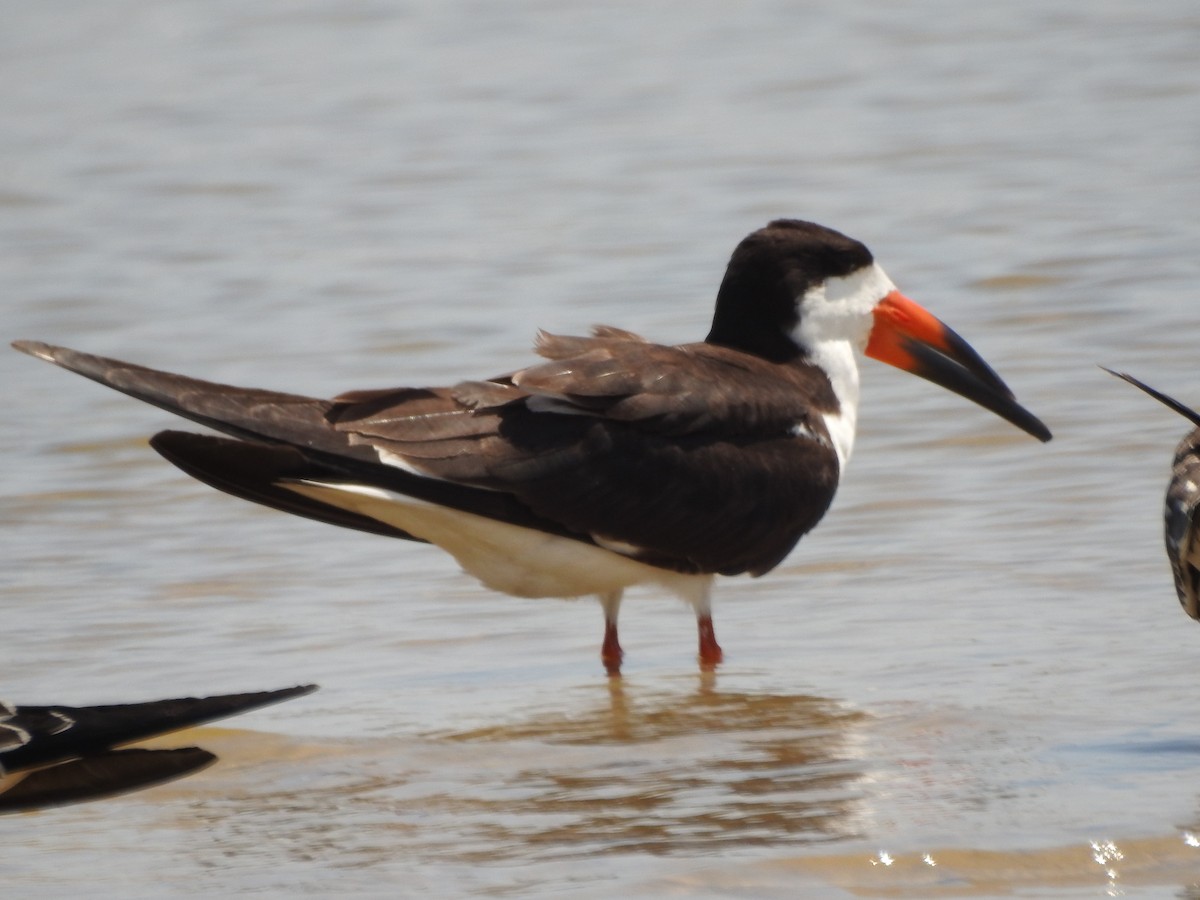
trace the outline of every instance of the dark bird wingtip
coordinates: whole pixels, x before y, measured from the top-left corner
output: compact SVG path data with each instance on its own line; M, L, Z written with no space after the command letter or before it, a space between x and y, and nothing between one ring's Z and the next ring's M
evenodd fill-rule
M1200 427L1200 413L1178 401L1174 398L1150 386L1144 382L1129 374L1111 369L1099 364L1100 368L1112 375L1138 388L1161 403L1189 420L1196 426Z
M1128 373L1111 368L1102 364L1097 364L1100 369L1117 378L1125 381L1149 393L1154 394L1156 392L1146 384Z
M53 360L53 347L43 342L24 339L11 341L12 348L29 355L48 360Z
M309 683L295 686L291 688L282 689L279 691L281 698L286 699L307 695L315 692L319 689L319 685L314 683Z
M220 713L219 717L243 713L310 694L318 690L318 684L308 683L285 688L244 694L225 695L208 698L202 698L201 702L208 701L228 701L231 705Z

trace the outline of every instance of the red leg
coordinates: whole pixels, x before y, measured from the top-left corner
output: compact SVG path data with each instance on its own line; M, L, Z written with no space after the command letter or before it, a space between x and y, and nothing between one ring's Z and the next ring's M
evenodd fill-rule
M699 640L699 662L702 670L712 670L723 661L723 652L716 639L711 614L697 617Z
M617 628L615 620L605 618L605 633L602 648L601 657L607 672L611 676L619 676L624 653L619 644Z
M609 676L619 676L624 654L620 646L618 637L617 622L622 596L622 591L618 590L599 596L605 619L605 632L601 654L602 661Z

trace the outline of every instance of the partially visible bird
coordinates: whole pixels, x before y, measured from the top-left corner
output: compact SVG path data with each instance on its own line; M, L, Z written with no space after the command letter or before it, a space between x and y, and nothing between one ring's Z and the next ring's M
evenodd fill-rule
M1134 385L1189 420L1195 427L1177 445L1165 502L1165 544L1179 600L1185 612L1194 619L1200 619L1200 414L1171 397L1149 386L1130 375L1105 368L1109 373Z
M133 791L187 775L213 763L218 757L202 748L158 749L115 749L121 746L301 696L316 690L315 684L279 690L202 698L175 699L129 704L81 707L59 706L17 706L0 701L0 813L9 813L90 800Z
M26 340L14 347L229 435L232 439L163 431L151 443L166 458L201 481L242 498L327 523L435 544L452 555L463 569L494 590L522 597L598 596L606 616L601 658L612 675L621 668L616 616L626 587L657 583L691 603L697 618L701 666L712 667L723 658L712 625L710 591L714 575L763 574L776 567L828 510L854 441L859 394L858 357L863 354L909 371L968 398L1045 442L1052 436L1046 426L1019 404L1001 379L960 336L898 290L862 243L820 225L780 219L749 235L735 249L718 292L711 329L703 342L664 347L617 328L598 327L590 338L539 334L535 349L543 361L508 375L444 387L355 391L330 400L221 385Z

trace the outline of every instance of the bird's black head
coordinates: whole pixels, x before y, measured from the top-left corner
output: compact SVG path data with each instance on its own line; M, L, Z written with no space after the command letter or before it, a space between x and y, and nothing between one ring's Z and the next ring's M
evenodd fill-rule
M798 321L797 300L812 288L832 277L841 277L873 265L873 256L863 244L836 231L814 223L781 218L744 238L734 251L718 293L714 318L707 342L748 352L775 362L783 362L796 356L800 351L792 336Z

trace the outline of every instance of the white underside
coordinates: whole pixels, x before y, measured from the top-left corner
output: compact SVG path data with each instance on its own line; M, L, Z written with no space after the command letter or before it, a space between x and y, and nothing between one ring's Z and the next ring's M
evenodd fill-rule
M708 614L711 575L687 575L647 565L605 548L417 500L406 495L369 486L305 481L280 485L301 495L376 519L436 545L454 557L463 570L493 590L520 597L538 598L618 595L632 585L650 583L660 585L693 605L698 614Z

